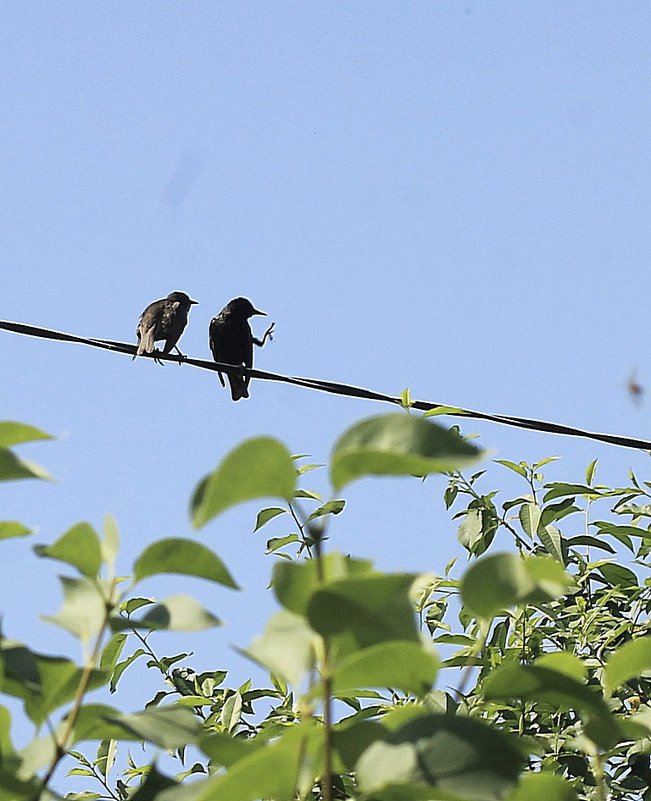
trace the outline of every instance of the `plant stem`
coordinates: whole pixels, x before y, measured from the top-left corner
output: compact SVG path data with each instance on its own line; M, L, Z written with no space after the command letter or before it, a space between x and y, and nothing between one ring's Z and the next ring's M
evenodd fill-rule
M332 685L330 644L327 637L323 637L323 648L321 672L322 676L323 698L324 750L324 771L321 783L322 797L323 801L332 801L332 775L333 771L332 726ZM323 531L315 532L314 540L316 568L319 583L324 583L325 578L322 549L322 539Z

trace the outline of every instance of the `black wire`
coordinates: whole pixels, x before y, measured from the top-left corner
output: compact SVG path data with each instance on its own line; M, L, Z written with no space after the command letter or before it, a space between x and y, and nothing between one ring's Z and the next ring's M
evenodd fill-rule
M631 437L589 431L556 423L515 416L490 413L426 401L417 400L411 402L411 407L424 412L439 410L443 414L482 420L534 431L578 437L634 449L651 451L651 442ZM175 355L167 355L157 352L156 359L179 362L212 371L244 373L252 378L279 382L339 395L394 404L403 406L400 398L349 385L317 379L282 375L265 371ZM82 337L26 324L0 320L0 329L28 336L76 343L136 356L136 345L109 340ZM153 354L141 354L147 358L154 358Z

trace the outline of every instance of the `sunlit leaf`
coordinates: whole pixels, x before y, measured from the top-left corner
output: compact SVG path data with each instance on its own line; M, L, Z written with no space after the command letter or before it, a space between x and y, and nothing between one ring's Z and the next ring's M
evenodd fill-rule
M34 550L37 555L62 561L75 567L84 575L93 578L98 575L101 564L101 547L99 537L90 524L83 522L72 527L51 545L35 545Z
M176 594L152 606L143 617L136 619L132 617L128 619L117 617L112 618L111 625L114 631L122 631L126 629L139 628L154 630L187 631L198 631L222 625L221 621L198 602L191 596L184 594Z
M6 481L30 478L51 479L50 475L41 467L31 462L19 458L10 450L4 448L0 448L0 481Z
M99 589L100 584L85 577L77 579L63 576L60 580L63 586L64 599L62 606L56 615L41 616L47 621L66 629L76 636L85 643L98 634L105 622L107 613L105 600Z
M203 729L200 723L191 711L178 705L167 707L151 707L139 713L109 716L108 720L125 731L134 735L138 738L151 742L165 749L179 748L189 744L196 744L201 736Z
M571 585L571 578L557 561L546 557L523 557L513 554L502 553L489 556L477 561L468 570L461 581L461 592L464 604L476 615L488 619L508 607L524 603L538 603L554 599L563 595Z
M253 641L244 653L257 662L295 686L298 686L314 662L314 633L306 623L304 618L288 611L282 610L271 617L268 622L264 634Z
M271 520L280 515L289 513L286 509L278 507L270 507L261 510L257 515L254 533L265 525Z
M408 475L425 476L433 473L455 470L473 463L481 457L482 452L455 433L419 417L401 414L389 414L369 418L357 424L344 433L334 446L331 462L331 480L336 491L357 478L370 475Z
M4 539L27 536L31 534L31 530L26 527L21 523L13 521L0 521L0 539Z
M296 471L289 451L278 441L269 437L259 437L245 442L238 446L227 455L216 470L205 478L196 489L191 504L191 514L193 526L198 529L219 514L236 504L257 498L276 497L288 500L292 498L296 484Z
M51 435L42 431L37 428L22 423L9 421L0 421L0 448L9 448L15 445L33 441L53 439Z
M212 551L202 544L189 539L175 538L160 539L146 548L136 561L134 567L134 579L139 582L146 577L159 574L168 573L190 575L213 581L232 588L238 588L222 560Z
M522 775L516 789L508 795L506 801L577 801L577 792L567 780L558 775L545 772L527 773Z
M607 689L611 692L619 686L631 679L651 672L651 636L643 636L623 644L609 657L605 670L605 682Z

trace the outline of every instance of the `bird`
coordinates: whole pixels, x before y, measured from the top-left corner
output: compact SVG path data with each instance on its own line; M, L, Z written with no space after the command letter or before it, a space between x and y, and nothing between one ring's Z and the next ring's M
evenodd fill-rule
M261 340L253 336L249 322L249 318L255 315L267 316L265 312L257 310L247 298L239 297L230 301L211 321L209 327L209 344L214 360L219 363L231 364L251 368L253 364L253 344L263 347L267 339L273 340L274 322L270 325ZM250 376L232 371L227 373L233 401L249 397L248 387ZM220 370L219 375L222 386L226 386Z
M146 307L140 318L136 332L138 344L134 359L138 356L143 354L153 354L155 361L162 364L154 343L164 339L165 343L162 353L169 354L174 347L182 359L183 355L177 345L178 341L186 326L190 308L199 302L191 299L185 292L174 291L165 298L153 302Z

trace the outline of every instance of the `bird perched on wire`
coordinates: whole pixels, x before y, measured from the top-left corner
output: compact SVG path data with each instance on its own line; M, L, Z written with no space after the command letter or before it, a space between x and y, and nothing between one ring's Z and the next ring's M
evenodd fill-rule
M155 342L164 340L163 354L168 354L175 348L179 355L183 357L177 343L185 328L191 306L198 303L183 292L176 291L169 294L166 298L155 301L146 307L140 318L136 332L138 340L137 351L133 358L143 354L153 354L156 362L163 364L158 357Z
M273 340L274 322L268 327L261 340L253 336L249 322L249 318L255 315L266 315L266 313L256 309L247 298L239 297L229 302L211 321L209 328L209 344L214 360L218 362L251 368L253 364L253 344L263 347L267 339ZM230 386L233 401L249 397L248 388L250 377L242 373L228 372L227 376ZM219 376L222 386L226 386L221 370Z

